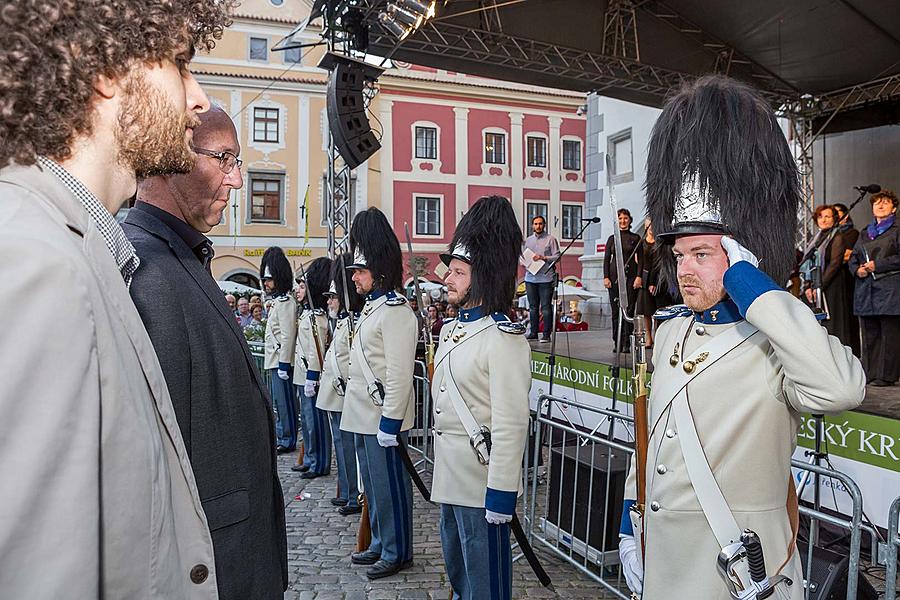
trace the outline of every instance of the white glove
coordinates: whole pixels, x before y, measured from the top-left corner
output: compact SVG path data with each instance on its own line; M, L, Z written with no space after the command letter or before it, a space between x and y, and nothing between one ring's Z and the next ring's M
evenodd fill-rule
M278 377L283 380L288 380L289 376L288 371L279 369L277 372Z
M486 509L485 512L485 518L487 522L491 524L498 525L509 523L512 519L512 515L503 514L499 513Z
M400 445L396 435L390 434L384 432L379 429L376 434L377 440L380 446L386 448Z
M741 261L748 261L753 267L758 267L759 261L753 253L729 236L723 236L721 239L721 244L728 256L730 266Z
M642 592L643 569L634 536L620 535L619 552L622 569L628 587L639 596Z
M314 397L316 393L316 386L317 382L307 379L304 385L304 394L308 397Z

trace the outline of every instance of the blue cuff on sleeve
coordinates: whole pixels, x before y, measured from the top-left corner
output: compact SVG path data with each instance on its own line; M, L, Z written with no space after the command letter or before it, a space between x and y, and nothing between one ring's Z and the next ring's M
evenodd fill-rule
M280 362L278 364L278 369L284 371L290 371L292 366L290 363Z
M320 372L318 371L311 370L307 370L306 377L307 380L312 381L318 381L320 377Z
M379 429L385 433L395 435L400 433L401 427L403 422L402 419L393 419L382 416L380 422Z
M500 491L488 487L486 491L485 502L485 508L499 514L508 515L514 515L517 498L517 492L511 491Z
M782 289L766 274L746 261L739 261L727 269L724 275L723 284L730 297L738 307L741 316L746 317L747 310L757 298L767 292Z
M630 515L630 508L637 502L634 500L625 499L623 505L623 511L621 519L620 530L620 535L634 536L633 527Z

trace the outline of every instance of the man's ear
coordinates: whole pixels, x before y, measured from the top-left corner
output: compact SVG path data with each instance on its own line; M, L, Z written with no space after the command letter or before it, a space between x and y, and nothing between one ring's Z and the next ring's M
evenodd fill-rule
M119 80L114 79L102 74L95 78L93 86L97 94L106 99L112 98L119 90Z

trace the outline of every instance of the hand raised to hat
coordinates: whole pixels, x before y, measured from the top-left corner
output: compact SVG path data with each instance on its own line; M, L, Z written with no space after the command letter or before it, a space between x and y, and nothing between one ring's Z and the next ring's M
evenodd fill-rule
M749 262L753 267L758 267L759 261L757 257L749 250L729 236L722 236L721 240L721 244L727 255L729 260L729 266L732 266L738 262L743 261Z

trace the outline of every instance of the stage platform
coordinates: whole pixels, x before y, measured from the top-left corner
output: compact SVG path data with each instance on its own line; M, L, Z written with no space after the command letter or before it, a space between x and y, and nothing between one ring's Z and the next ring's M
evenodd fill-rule
M556 342L556 354L560 357L567 357L587 362L610 366L615 364L616 356L613 350L613 342L610 328L582 332L558 332ZM900 420L900 386L886 387L877 387L867 386L865 401L856 411L892 419ZM532 352L551 353L551 342L530 341ZM632 359L630 354L622 354L622 366L630 369ZM652 349L647 354L651 363L650 368L652 373Z

